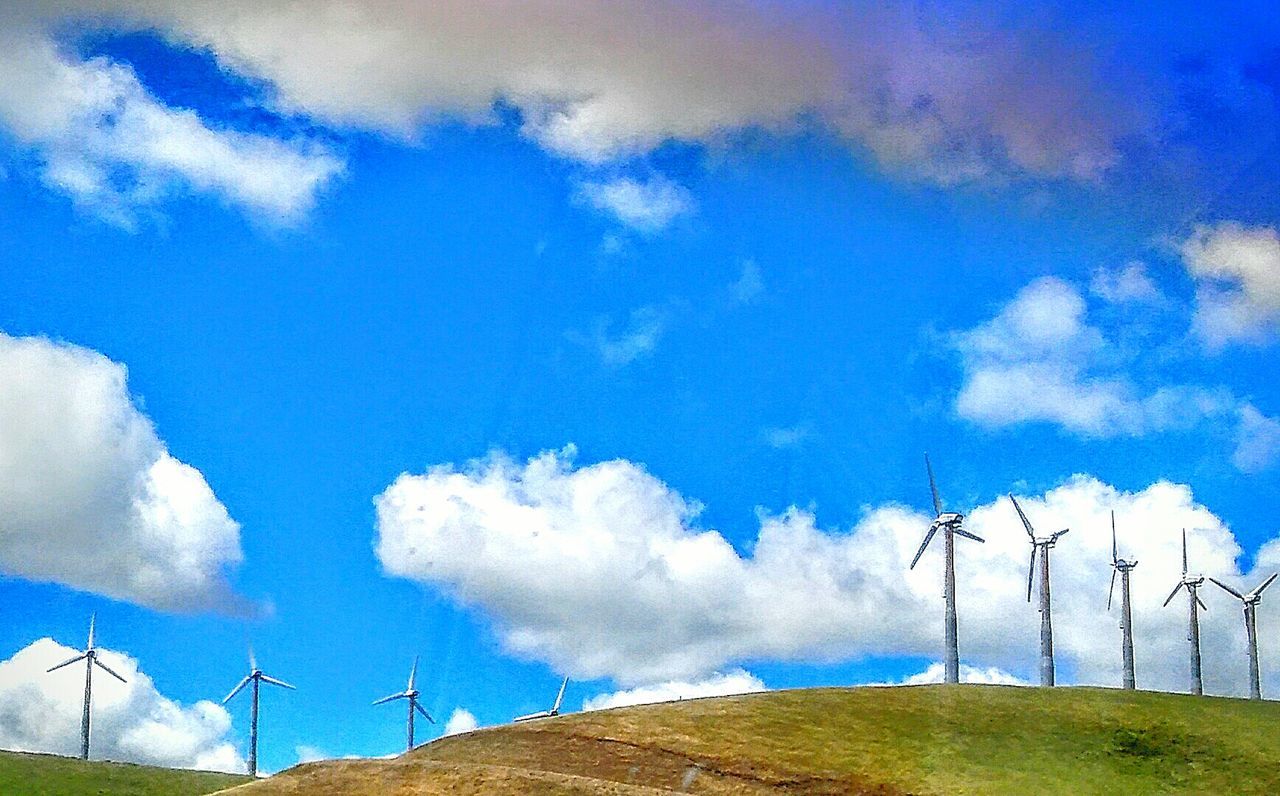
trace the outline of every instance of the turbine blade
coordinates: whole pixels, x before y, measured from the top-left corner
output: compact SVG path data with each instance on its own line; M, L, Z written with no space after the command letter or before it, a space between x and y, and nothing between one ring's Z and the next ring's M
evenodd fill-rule
M1118 562L1118 551L1114 509L1111 512L1111 519L1113 543L1112 550L1113 566Z
M1207 578L1215 584L1232 595L1244 601L1245 596L1235 589L1220 581L1212 577Z
M259 678L265 682L292 690L296 690L295 686L289 684L285 682L263 674Z
M1249 594L1250 599L1260 597L1264 590L1268 588L1280 575L1280 573L1274 573L1266 580Z
M246 675L222 701L222 704L225 704L243 689L250 681L250 677Z
M1027 601L1030 602L1032 593L1036 555L1037 550L1034 544L1033 545L1030 558L1028 575L1027 596Z
M932 498L935 516L940 516L942 512L942 506L936 484L930 461L927 452L925 458Z
M377 700L372 703L374 706L383 704L403 698L407 698L405 693L397 693Z
M1116 574L1116 570L1113 565L1110 582L1108 597L1107 610L1110 610L1112 603Z
M94 649L96 614L96 612L91 615L91 621L88 636L86 651Z
M1055 542L1062 536L1068 533L1070 529L1064 529L1060 531L1053 534L1050 539L1050 543Z
M1200 606L1203 610L1207 611L1207 605L1205 605L1198 595L1193 592L1195 600Z
M108 673L110 674L123 683L127 683L127 680L110 668L104 664L95 656L93 659L94 664L98 666Z
M1182 572L1184 579L1187 574L1188 570L1188 562L1186 538L1186 531L1184 527L1182 531Z
M1009 493L1009 497L1013 504L1029 537L1034 541L1034 529L1019 504L1013 496Z
M412 666L407 685L406 692L410 692L414 690L414 685L417 666L418 666L419 659L416 655Z
M562 701L569 678L565 677L560 688L552 710L552 714L558 712L561 705Z
M918 551L910 564L909 569L913 569L937 531L937 524L931 526L924 539Z
M552 714L546 711L540 711L535 713L525 715L513 718L513 722L519 722L548 717Z
M48 669L47 673L51 672L77 662L87 657L87 653L81 653L76 656L71 658Z
M413 703L413 707L425 717L430 723L435 724L436 722L426 710L415 700Z
M248 655L250 666L250 671L253 672L258 670L258 668L255 655L251 643L248 647Z
M985 543L984 539L974 534L957 527L958 528L954 528L954 533L981 543Z
M1186 584L1182 582L1179 582L1175 589L1171 592L1169 596L1164 602L1162 607L1166 607L1173 598Z

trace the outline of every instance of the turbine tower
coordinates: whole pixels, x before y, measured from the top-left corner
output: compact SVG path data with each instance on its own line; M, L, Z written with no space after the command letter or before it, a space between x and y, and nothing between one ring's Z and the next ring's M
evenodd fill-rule
M1182 530L1182 578L1164 603L1166 607L1180 589L1186 588L1189 596L1189 625L1188 640L1190 644L1190 664L1192 680L1192 694L1203 695L1203 690L1199 630L1198 608L1208 609L1198 596L1197 589L1206 579L1202 576L1188 576L1188 561L1185 529Z
M1107 607L1110 612L1117 571L1121 577L1122 603L1121 625L1123 637L1122 654L1124 671L1123 678L1123 689L1132 690L1136 689L1130 593L1130 571L1138 565L1138 560L1129 561L1118 557L1118 551L1114 511L1111 511L1111 518L1113 542L1112 557L1112 572Z
M412 751L414 747L414 733L415 711L420 712L430 723L435 724L434 720L424 708L418 702L419 693L415 688L415 680L418 658L415 657L406 688L403 692L393 694L375 701L373 705L380 705L400 699L408 699L407 739L407 751Z
M935 517L924 539L909 568L913 569L938 530L943 530L945 564L944 569L944 590L945 612L944 638L945 642L944 683L959 683L959 662L955 576L954 535L959 535L980 542L985 542L981 538L962 529L963 514L950 512L944 514L927 452L925 458Z
M250 673L241 680L237 685L222 701L224 705L243 689L247 685L252 683L252 698L250 732L250 747L248 764L250 776L257 776L257 755L259 698L260 684L263 682L293 690L294 686L269 676L262 672L257 664L251 647L249 653Z
M518 717L512 721L521 722L536 719L552 717L558 715L564 693L569 679L567 676L563 681L553 706L549 711L542 711Z
M1050 575L1050 551L1062 535L1068 533L1068 528L1054 533L1047 537L1037 537L1031 524L1015 498L1010 494L1009 496L1028 535L1032 546L1028 576L1027 601L1031 601L1033 581L1038 557L1040 562L1041 577L1039 594L1040 600L1041 627L1040 674L1041 685L1048 687L1054 686L1055 678L1051 610Z
M93 666L97 666L123 683L127 682L124 678L101 662L98 658L95 643L95 631L96 613L91 618L86 650L67 660L48 669L48 673L82 660L86 661L86 670L81 732L81 760L88 760L90 747L91 701Z
M1264 590L1270 586L1280 573L1272 575L1251 592L1244 594L1216 579L1211 577L1209 579L1224 590L1242 601L1249 648L1250 670L1250 699L1261 700L1259 659L1258 652L1256 617L1256 609Z

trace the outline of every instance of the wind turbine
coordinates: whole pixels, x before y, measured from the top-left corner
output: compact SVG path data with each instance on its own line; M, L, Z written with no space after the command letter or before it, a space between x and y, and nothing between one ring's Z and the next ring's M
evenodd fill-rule
M294 686L269 676L262 672L257 665L251 646L249 652L250 673L241 680L237 685L222 701L224 705L243 689L247 685L252 683L252 695L249 762L250 776L256 776L257 770L257 754L259 699L260 684L263 682L293 690Z
M95 644L95 630L96 614L92 614L86 650L67 660L48 669L46 673L51 672L82 660L86 662L85 688L84 695L81 732L81 760L89 760L90 741L92 674L95 665L102 669L123 683L127 682L124 678L104 664L98 659Z
M541 711L531 714L517 717L512 721L521 722L536 719L558 716L564 693L569 679L567 676L563 681L553 707L548 711Z
M982 538L962 529L963 514L951 512L944 513L927 453L925 459L935 514L935 518L908 569L913 569L938 530L943 529L945 563L944 580L945 621L944 628L945 653L944 668L944 683L959 683L959 665L955 575L954 536L959 535L980 542L985 542Z
M1264 590L1272 584L1280 573L1272 575L1251 592L1244 594L1210 576L1209 580L1242 601L1249 647L1250 669L1250 699L1261 700L1259 663L1256 620L1256 609Z
M415 688L415 676L419 658L415 657L405 691L387 696L374 702L374 706L400 699L408 700L407 739L407 751L412 751L414 747L414 733L415 711L420 712L430 723L435 724L434 720L424 708L418 702L419 693Z
M1182 578L1164 603L1166 607L1180 589L1186 588L1189 596L1189 625L1188 640L1190 644L1190 658L1192 681L1192 694L1203 695L1199 631L1198 608L1208 609L1198 596L1197 589L1206 579L1202 576L1189 577L1185 527L1182 532Z
M1138 560L1129 561L1118 557L1118 551L1114 511L1111 511L1111 518L1113 542L1112 557L1112 572L1108 598L1107 609L1111 609L1112 600L1117 572L1121 573L1122 605L1121 626L1123 635L1122 652L1124 672L1123 677L1123 688L1129 690L1136 689L1134 662L1134 657L1130 592L1130 571L1138 565Z
M1030 539L1032 547L1029 567L1027 601L1031 601L1032 588L1038 555L1041 569L1040 596L1041 631L1040 670L1041 686L1054 687L1055 679L1051 611L1050 574L1050 550L1061 536L1069 532L1067 528L1054 533L1047 537L1037 537L1031 524L1015 498L1010 494L1009 496Z

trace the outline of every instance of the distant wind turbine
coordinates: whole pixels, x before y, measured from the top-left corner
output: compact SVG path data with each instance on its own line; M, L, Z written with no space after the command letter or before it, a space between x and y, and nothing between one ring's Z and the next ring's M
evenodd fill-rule
M1259 658L1257 637L1256 610L1264 590L1272 584L1280 573L1272 575L1251 592L1244 594L1210 576L1209 580L1242 601L1249 648L1250 670L1250 699L1261 700Z
M927 452L925 458L935 517L919 549L908 568L913 569L938 530L943 529L944 551L944 597L945 607L944 640L945 646L944 683L959 683L959 664L955 572L954 535L959 535L980 542L985 542L982 538L962 529L964 514L950 512L944 513Z
M558 716L564 693L569 679L567 676L563 681L553 707L548 711L542 711L514 718L514 722L521 722L536 719Z
M1037 537L1031 524L1015 498L1010 494L1009 496L1030 539L1032 547L1028 576L1027 601L1031 601L1032 588L1037 559L1039 557L1041 573L1039 609L1041 616L1040 671L1041 686L1055 686L1055 677L1051 611L1050 574L1050 551L1060 537L1069 532L1068 528L1054 533L1047 537Z
M95 631L96 613L91 618L86 650L67 660L48 669L48 673L82 660L86 660L86 670L81 733L81 759L88 760L90 747L91 702L93 666L97 666L123 683L127 682L124 678L101 662L98 658L95 646Z
M1166 600L1164 606L1168 605L1178 591L1185 588L1189 596L1189 625L1187 638L1190 643L1190 663L1192 682L1192 694L1203 695L1198 613L1198 608L1208 609L1197 595L1198 588L1206 579L1202 576L1188 576L1188 563L1185 527L1182 532L1182 578Z
M1122 601L1121 625L1122 631L1122 655L1124 671L1123 678L1123 688L1129 690L1136 689L1130 593L1130 571L1138 565L1138 560L1129 561L1119 558L1116 534L1115 515L1112 510L1111 518L1113 542L1112 557L1112 572L1107 607L1110 612L1117 571L1121 577Z
M414 747L414 733L415 711L420 712L430 723L435 724L434 720L424 708L418 702L419 693L415 688L415 679L418 659L416 656L410 672L406 689L402 692L390 695L375 701L373 705L380 705L400 699L408 699L407 740L407 751L412 751Z
M250 673L241 680L237 685L222 701L224 705L228 702L247 685L252 683L252 695L250 737L250 747L248 764L250 776L256 776L257 770L257 754L259 699L260 683L264 682L293 690L294 686L269 676L262 672L257 665L251 646L249 652Z

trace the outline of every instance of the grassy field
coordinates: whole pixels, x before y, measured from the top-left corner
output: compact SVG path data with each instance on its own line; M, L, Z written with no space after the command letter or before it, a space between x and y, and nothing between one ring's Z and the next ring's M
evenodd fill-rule
M217 773L177 770L135 765L93 761L85 762L78 759L47 755L0 752L0 794L21 794L25 796L80 796L86 794L105 796L199 796L249 781L247 777Z
M1280 704L1156 693L1075 688L1039 689L968 685L782 691L577 714L442 739L392 761L325 761L298 766L266 780L232 789L234 796L271 796L275 794L652 794L678 792L709 794L1094 794L1280 794Z

